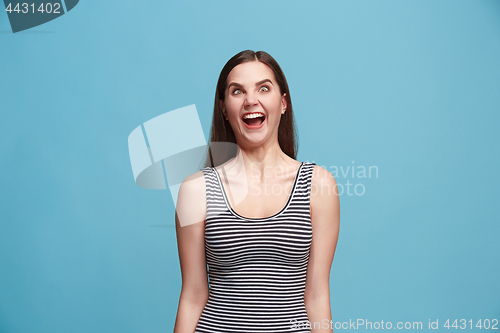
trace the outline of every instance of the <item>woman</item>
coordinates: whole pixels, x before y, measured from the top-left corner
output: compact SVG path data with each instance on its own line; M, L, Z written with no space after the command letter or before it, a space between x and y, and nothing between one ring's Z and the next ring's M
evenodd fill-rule
M313 163L297 161L293 113L287 82L281 68L271 56L263 51L255 52L247 50L239 53L229 60L222 70L217 85L210 142L206 166L202 170L184 180L179 190L176 211L176 228L182 278L182 287L174 332L332 332L329 281L329 276L339 231L339 203L335 179L329 172Z

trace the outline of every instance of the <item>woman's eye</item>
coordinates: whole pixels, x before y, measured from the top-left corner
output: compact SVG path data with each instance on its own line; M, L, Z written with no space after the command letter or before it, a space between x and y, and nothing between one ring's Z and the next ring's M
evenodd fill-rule
M233 95L240 94L241 94L241 90L239 89L235 89L232 93Z
M266 91L264 92L269 91L269 88L266 86L262 86L260 89L260 91Z

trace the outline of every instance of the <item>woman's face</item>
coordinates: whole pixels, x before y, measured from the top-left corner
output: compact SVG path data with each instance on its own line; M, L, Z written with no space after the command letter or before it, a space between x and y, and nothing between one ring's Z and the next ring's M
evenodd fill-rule
M240 64L234 67L227 77L227 86L225 92L225 100L222 106L223 112L231 125L239 145L252 146L260 145L277 139L278 128L281 117L287 108L285 94L281 95L280 89L273 72L267 65L258 61L252 61Z

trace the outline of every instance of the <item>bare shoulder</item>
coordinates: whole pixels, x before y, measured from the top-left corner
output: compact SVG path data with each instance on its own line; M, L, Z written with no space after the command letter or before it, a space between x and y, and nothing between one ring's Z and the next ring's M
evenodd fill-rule
M184 179L182 185L181 183L181 188L184 184L185 188L189 188L196 189L198 186L200 190L204 190L205 188L205 182L204 175L203 171L200 170L187 177Z
M181 184L179 190L179 197L188 197L194 199L204 199L206 194L205 193L206 190L205 185L205 180L203 172L201 170L185 178Z
M186 226L195 223L204 221L206 216L206 195L205 178L203 172L200 170L184 179L180 186L177 199L176 210L181 226Z
M335 178L329 171L320 166L314 165L313 174L311 180L310 205L311 209L311 217L314 216L314 220L318 220L318 215L325 216L337 216L339 212L339 199L337 185ZM330 220L328 217L326 220Z
M311 195L318 195L320 190L321 186L336 190L337 183L333 175L329 171L322 167L318 165L314 165L313 174L311 180ZM326 192L322 194L327 194ZM313 189L314 186L314 191Z

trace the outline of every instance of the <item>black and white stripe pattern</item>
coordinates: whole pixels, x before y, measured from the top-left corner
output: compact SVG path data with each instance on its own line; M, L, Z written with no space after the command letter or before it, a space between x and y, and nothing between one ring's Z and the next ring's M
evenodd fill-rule
M312 173L315 163L302 162L296 175L292 189L287 202L281 211L270 217L257 219L242 217L232 210L226 196L218 173L211 166L202 169L205 176L207 200L207 213L205 229L205 249L207 258L210 291L208 301L202 313L194 333L239 332L312 332L303 325L309 320L304 303L304 294L307 268L312 238L312 231L309 203Z

